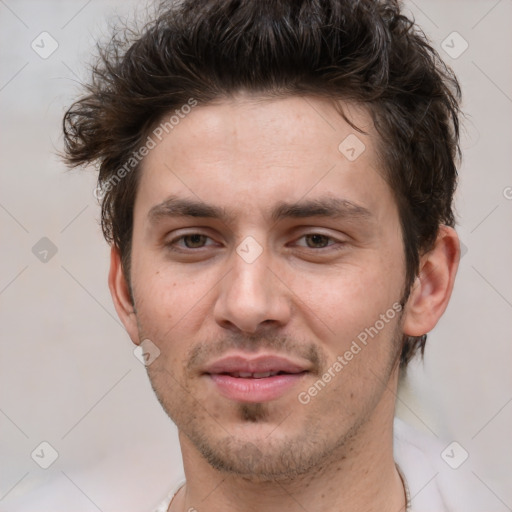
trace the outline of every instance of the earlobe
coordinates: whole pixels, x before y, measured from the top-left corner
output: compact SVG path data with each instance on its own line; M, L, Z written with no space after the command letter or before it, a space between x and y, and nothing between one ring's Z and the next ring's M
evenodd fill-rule
M420 336L427 333L433 329L446 309L452 292L460 255L460 246L458 237L454 229L443 225L439 229L437 238L433 248L421 257L420 270L412 287L406 304L403 325L404 334L410 336Z
M118 315L129 335L133 343L139 344L139 340L136 315L134 306L131 299L131 294L122 268L121 259L118 248L112 245L111 250L110 267L108 281L109 287L115 308Z

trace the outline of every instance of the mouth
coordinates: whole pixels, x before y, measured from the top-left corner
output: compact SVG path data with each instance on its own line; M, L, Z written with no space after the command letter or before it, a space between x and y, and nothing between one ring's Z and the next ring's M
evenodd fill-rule
M233 401L254 403L259 402L266 402L279 399L300 382L309 371L309 366L301 361L294 361L288 358L272 355L261 355L255 358L249 358L244 355L231 355L215 362L205 369L204 374L211 381L216 392L228 399Z
M239 378L243 378L248 379L248 378L257 379L272 377L276 375L286 375L290 373L283 371L278 371L256 372L253 373L249 372L243 372L239 371L237 372L230 372L222 374L224 375L229 375L233 377Z

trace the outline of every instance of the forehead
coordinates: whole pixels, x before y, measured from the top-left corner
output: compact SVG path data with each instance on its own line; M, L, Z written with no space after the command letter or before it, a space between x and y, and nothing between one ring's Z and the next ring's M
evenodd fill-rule
M195 145L198 151L187 155L188 162L192 163L196 155L202 160L206 158L225 158L229 156L250 157L258 156L258 163L269 161L280 153L289 150L303 154L312 153L316 156L320 153L337 155L338 147L345 137L351 134L362 141L369 142L367 158L373 153L376 135L369 113L364 107L353 103L331 101L323 98L293 96L281 98L272 98L242 95L219 100L212 104L196 106L187 114L180 116L164 116L160 126L165 126L166 120L172 118L173 126L168 126L159 145L163 147L172 146L176 149L184 144L188 146ZM184 155L179 151L170 156L173 161ZM354 126L346 122L341 114L341 108L345 115ZM272 150L271 152L259 153L262 148Z
M236 206L250 208L255 212L285 200L314 199L315 195L337 195L356 203L371 204L378 195L390 194L383 179L376 148L377 138L369 114L364 108L344 102L340 107L351 122L365 133L361 133L344 120L339 111L331 101L310 97L291 97L275 99L241 96L224 100L210 105L194 107L157 140L157 144L144 159L136 204L136 212L147 215L152 207L170 196L181 196L218 204L236 216Z

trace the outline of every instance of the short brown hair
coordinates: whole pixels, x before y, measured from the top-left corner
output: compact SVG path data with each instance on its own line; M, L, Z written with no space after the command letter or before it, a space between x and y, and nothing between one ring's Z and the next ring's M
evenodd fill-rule
M357 102L368 109L379 134L383 168L398 205L406 258L406 298L418 271L420 254L431 249L441 224L454 226L452 201L457 179L456 161L459 155L459 112L460 88L456 78L414 23L401 13L397 0L185 0L180 2L162 2L156 18L137 33L132 30L117 31L108 45L101 47L86 94L69 108L63 121L66 162L73 166L96 162L99 167L98 185L104 189L101 199L103 232L107 240L119 249L125 274L129 284L133 211L140 165L136 165L112 187L112 179L144 142L151 128L161 119L193 98L200 105L243 91L267 96L310 95ZM425 336L404 337L400 363L404 367L419 348L423 354Z

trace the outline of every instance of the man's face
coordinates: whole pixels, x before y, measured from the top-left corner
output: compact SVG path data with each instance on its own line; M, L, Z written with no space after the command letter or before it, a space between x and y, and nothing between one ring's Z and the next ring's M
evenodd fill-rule
M385 411L393 415L393 395L385 389L394 382L401 335L399 307L405 280L404 252L397 208L376 151L376 138L367 113L345 103L345 113L369 135L362 135L347 124L331 104L314 98L261 99L241 97L209 106L197 106L146 156L134 209L131 280L137 318L138 340L150 339L161 352L147 370L160 402L179 428L182 442L199 451L213 466L241 474L264 478L303 473L321 462L327 454L342 455L347 443Z

